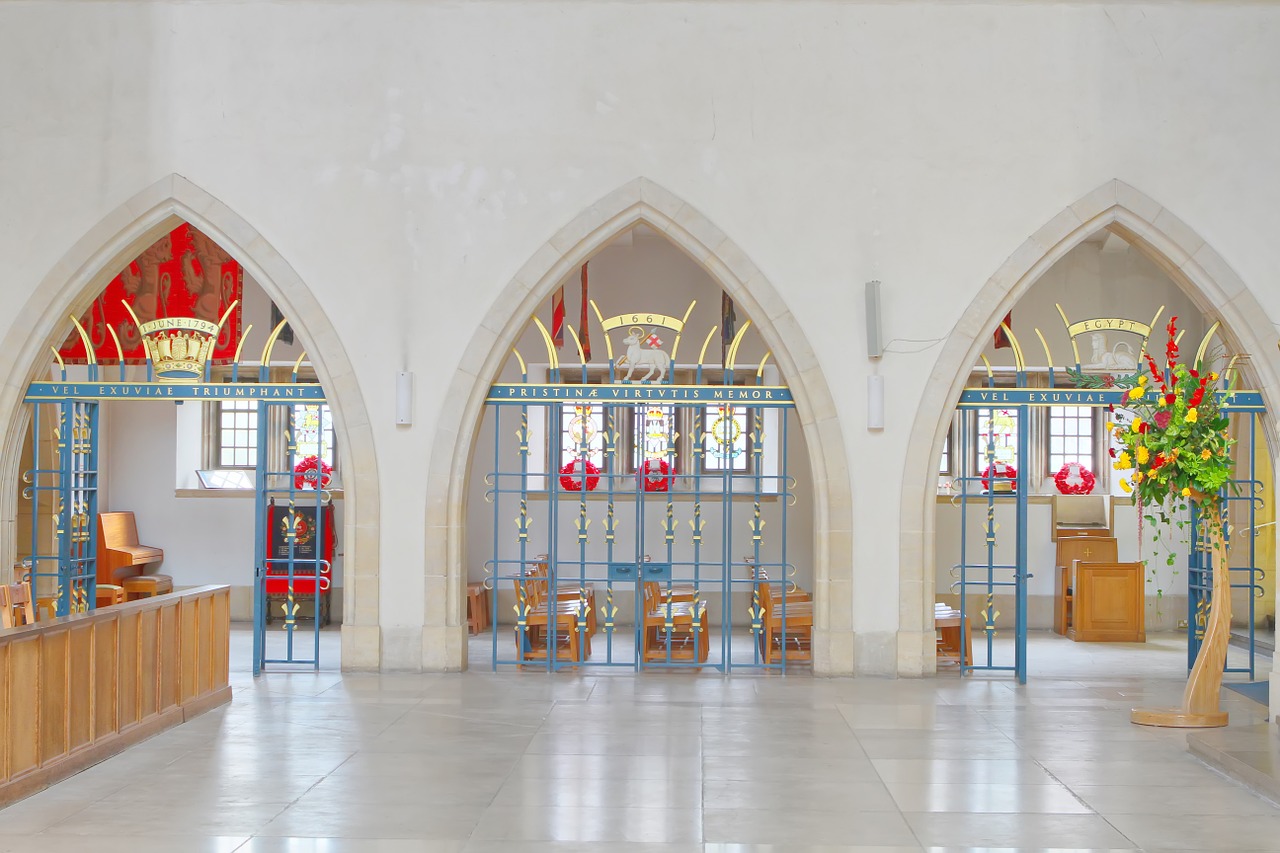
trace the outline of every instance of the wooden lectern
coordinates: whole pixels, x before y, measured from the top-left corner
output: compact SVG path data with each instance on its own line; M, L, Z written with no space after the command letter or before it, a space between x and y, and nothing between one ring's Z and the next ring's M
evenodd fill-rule
M1112 535L1110 496L1056 496L1054 502L1054 534L1057 544L1054 631L1078 642L1145 642L1144 574L1142 563L1118 563L1117 539Z

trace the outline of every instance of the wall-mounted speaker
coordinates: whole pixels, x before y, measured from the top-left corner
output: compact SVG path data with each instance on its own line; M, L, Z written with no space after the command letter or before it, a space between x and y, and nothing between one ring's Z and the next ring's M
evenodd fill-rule
M868 377L867 426L868 430L884 430L885 419L884 377L874 373Z
M395 409L396 425L412 425L413 393L413 373L406 371L399 371L396 375Z
M865 288L867 342L868 358L877 359L883 356L883 344L881 320L881 282L877 280L866 283Z

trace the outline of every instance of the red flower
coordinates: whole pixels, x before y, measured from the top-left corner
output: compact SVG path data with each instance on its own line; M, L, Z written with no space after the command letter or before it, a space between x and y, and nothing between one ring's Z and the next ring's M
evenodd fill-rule
M1151 462L1151 469L1156 470L1164 466L1167 461L1163 454L1157 453L1153 458Z
M1172 418L1172 413L1166 409L1164 410L1157 411L1154 416L1154 422L1157 428L1163 430L1167 428Z
M1153 379L1160 384L1161 388L1166 391L1168 390L1164 380L1163 374L1158 368L1156 363L1151 355L1148 352L1145 356L1148 363L1149 370Z
M1177 316L1172 316L1167 328L1169 336L1169 340L1166 346L1166 350L1167 362L1171 368L1176 362L1179 350L1176 341L1176 324Z
M1200 379L1199 374L1195 369L1194 369L1190 369L1189 374L1194 378Z
M1116 458L1117 454L1114 448L1109 448L1108 451L1111 458Z
M1169 393L1165 395L1165 401L1166 405L1171 406L1176 402L1176 395L1173 393Z
M1139 425L1139 434L1145 434L1148 432L1149 426L1148 422L1143 421Z
M1196 408L1202 401L1205 391L1204 387L1201 387L1196 390L1188 401L1188 408Z

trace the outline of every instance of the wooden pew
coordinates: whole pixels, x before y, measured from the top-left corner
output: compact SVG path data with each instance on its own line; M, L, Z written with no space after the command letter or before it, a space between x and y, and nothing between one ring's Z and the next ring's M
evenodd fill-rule
M145 572L148 568L158 566L164 557L163 549L139 544L135 517L132 511L104 512L98 515L97 568L97 583L101 585L117 585L123 587L127 600L172 592L173 585L171 576Z
M797 588L784 592L780 589L775 589L767 582L763 581L757 584L759 595L759 604L763 609L761 640L765 664L784 661L788 663L800 662L812 663L813 599L809 592Z
M513 580L517 596L517 607L523 606L523 633L520 625L519 610L515 632L517 651L522 661L547 660L550 656L559 661L581 661L589 657L591 634L588 629L592 624L589 616L593 610L580 593L576 592L570 597L560 590L549 596L545 562L534 568L525 578ZM551 648L553 624L555 649Z
M658 582L644 582L643 590L642 660L649 663L674 662L706 663L709 656L709 643L706 602L699 599L694 588L690 586L668 587Z

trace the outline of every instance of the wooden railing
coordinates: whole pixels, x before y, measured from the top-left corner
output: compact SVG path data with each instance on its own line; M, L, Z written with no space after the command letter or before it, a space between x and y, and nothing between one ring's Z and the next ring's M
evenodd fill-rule
M229 701L229 586L206 586L0 631L0 807L84 769L156 733Z

